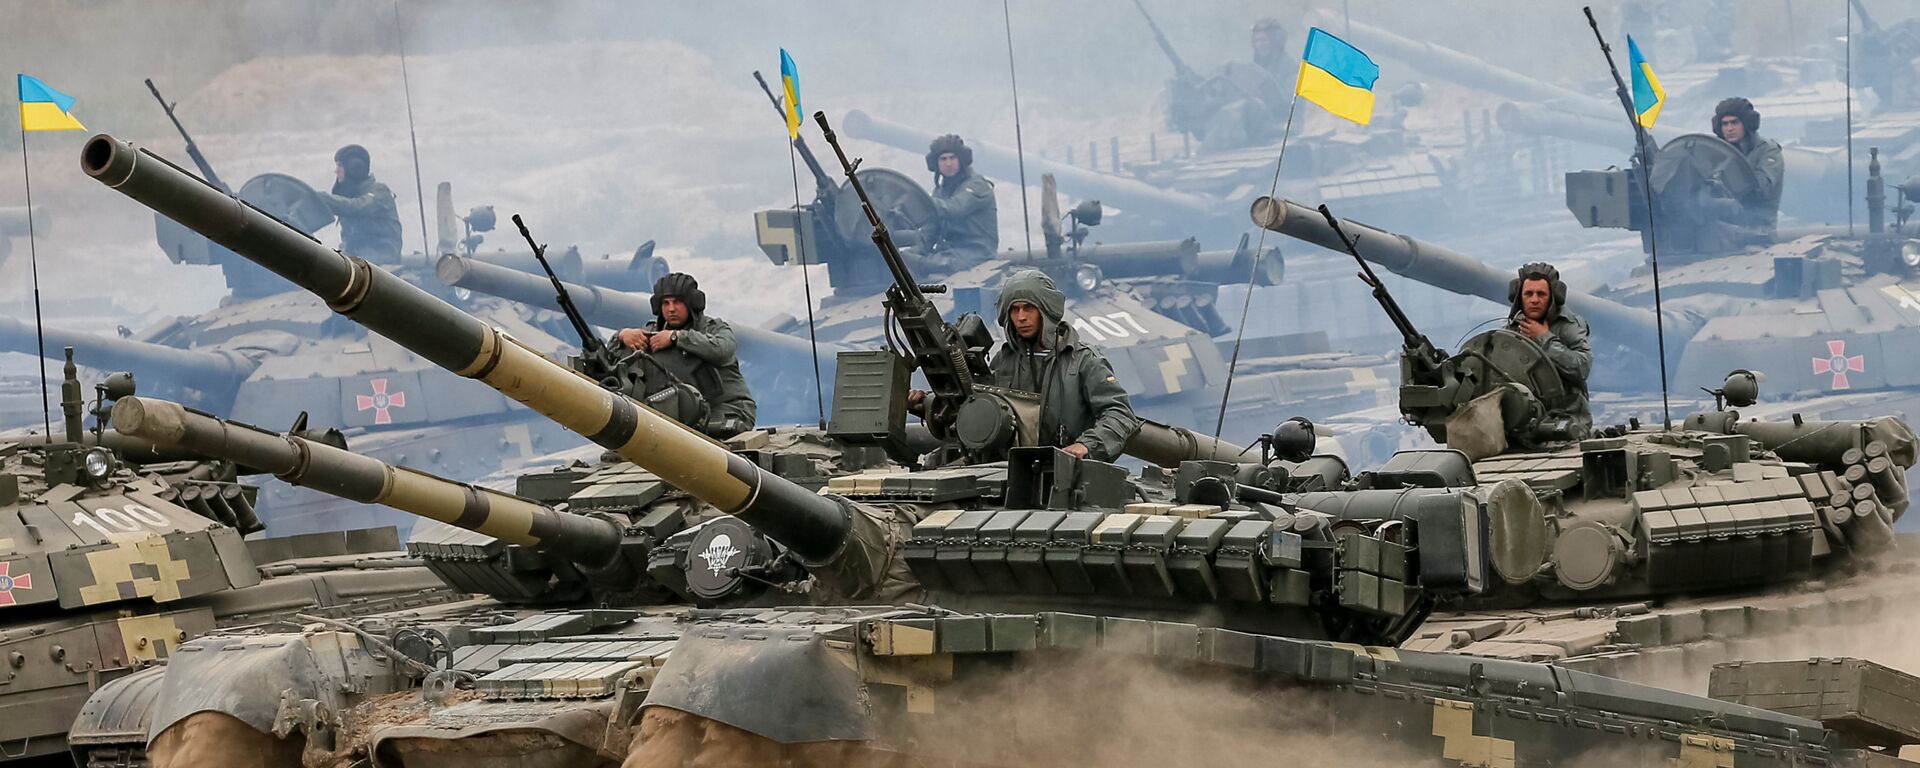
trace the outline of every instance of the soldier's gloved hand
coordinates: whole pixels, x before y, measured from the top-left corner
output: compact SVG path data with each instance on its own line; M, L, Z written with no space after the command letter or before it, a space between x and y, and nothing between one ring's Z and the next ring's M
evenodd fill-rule
M639 350L647 350L650 333L644 329L640 328L629 328L618 331L618 340L630 349Z

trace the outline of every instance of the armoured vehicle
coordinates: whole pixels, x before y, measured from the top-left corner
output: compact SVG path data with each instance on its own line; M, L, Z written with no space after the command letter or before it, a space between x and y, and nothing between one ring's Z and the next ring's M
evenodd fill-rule
M989 315L1001 280L1019 268L1044 270L1067 292L1067 316L1083 339L1102 348L1138 411L1172 423L1229 425L1221 436L1243 442L1257 436L1261 419L1248 419L1270 402L1285 401L1339 438L1339 450L1357 461L1374 462L1401 446L1406 431L1354 415L1389 403L1386 387L1392 370L1384 357L1335 351L1324 332L1303 331L1244 339L1229 338L1236 313L1217 302L1221 285L1272 286L1281 282L1287 268L1277 250L1260 251L1243 235L1233 251L1202 251L1196 238L1126 243L1089 242L1105 215L1099 201L1085 201L1063 214L1051 175L1043 178L1041 224L1044 252L1004 251L992 259L921 277L955 287L931 297L944 312ZM884 342L888 326L877 299L890 277L871 254L852 189L828 176L801 137L793 145L815 177L815 200L802 208L757 211L756 226L760 247L773 263L785 266L826 265L830 292L812 318L813 330L796 318L777 329L860 348ZM933 199L915 180L895 170L871 167L857 172L890 227L920 229L933 219ZM1224 420L1218 417L1236 344L1241 344Z
M426 360L333 317L324 300L290 288L285 281L163 217L156 217L157 241L174 263L220 266L232 296L199 317L178 317L117 338L46 327L47 350L75 346L81 365L104 371L130 370L149 383L149 391L252 423L273 423L291 406L307 410L314 423L347 429L358 449L455 477L473 478L579 444L578 440L501 396L448 385L448 375ZM269 481L259 511L282 534L387 525L410 526L411 519ZM314 233L334 220L313 189L296 177L267 172L240 185L237 195L303 232ZM493 230L495 214L485 206L455 217L449 184L438 189L439 249L522 269L537 268L528 252L483 247L485 233ZM464 297L446 295L538 351L559 355L570 347L555 317L489 297ZM630 259L583 259L577 249L558 250L550 260L563 275L615 285L650 284L666 267L647 244ZM0 319L0 349L35 355L36 337L32 324ZM432 257L412 252L393 267L423 285L434 286ZM201 175L218 188L226 187L181 128Z
M415 560L404 557L392 528L242 541L264 528L254 512L257 489L235 479L246 470L231 462L157 446L106 429L83 430L83 393L69 349L61 398L64 421L61 435L0 435L0 649L8 661L0 680L0 760L37 759L66 752L66 734L83 704L98 687L172 656L186 640L223 628L272 625L299 615L342 617L402 609L451 599L451 591ZM104 406L133 395L133 378L122 372L97 385L95 412L104 421ZM304 434L338 443L338 435Z
M1413 453L1395 466L1349 479L1334 459L1313 460L1310 431L1278 428L1261 450L1270 465L1239 465L1187 434L1176 471L1127 472L1042 447L1010 447L1003 461L826 476L823 452L881 467L896 438L832 426L824 436L756 434L728 450L516 344L498 331L373 266L325 249L104 135L90 142L83 166L99 180L206 233L248 232L223 242L335 302L342 313L454 370L516 396L634 465L524 482L522 498L487 492L141 398L115 406L119 428L164 444L223 449L357 499L395 503L472 531L431 545L487 580L501 603L203 640L180 650L166 669L103 688L94 703L143 710L155 766L244 755L257 765L348 759L384 765L673 764L709 759L879 762L904 757L1023 763L1051 744L1068 763L1086 758L1060 711L1165 718L1194 712L1164 706L1172 688L1158 684L1116 692L1116 679L1161 681L1158 670L1258 707L1197 718L1196 727L1235 741L1297 739L1302 721L1419 758L1469 765L1541 765L1603 750L1633 760L1729 761L1736 752L1777 764L1902 765L1871 746L1903 743L1909 722L1877 732L1842 714L1788 715L1537 664L1393 650L1438 602L1498 596L1544 518L1542 498L1519 479L1444 487L1466 461L1458 453ZM931 405L936 434L952 426L969 453L988 449L968 412L1019 411L1020 394L973 387L967 361L930 353L967 336L938 317L905 274L888 297L936 395L972 387L950 423ZM906 365L884 350L841 361L836 420L897 423ZM1112 730L1126 719L1095 716L1107 740L1158 760L1208 741L1147 745ZM1722 674L1729 695L1766 695L1767 668ZM499 577L501 565L545 566L529 594ZM1290 691L1306 694L1296 718L1275 721L1270 703ZM584 592L593 608L513 605ZM1859 667L1843 694L1893 673ZM711 605L699 610L648 608L661 600ZM1287 503L1295 492L1333 513Z

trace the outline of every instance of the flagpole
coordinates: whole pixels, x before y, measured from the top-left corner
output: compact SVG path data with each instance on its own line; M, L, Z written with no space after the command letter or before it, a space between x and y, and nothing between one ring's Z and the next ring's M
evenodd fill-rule
M808 327L820 428L825 430L827 423L814 315L814 304L811 292L810 274L807 269L808 264L804 250L804 233L806 229L797 217L807 215L801 204L797 176L796 151L791 140L788 147L796 217L795 236L795 253L803 278L803 285L808 317Z
M26 193L31 278L34 308L37 352L36 366L39 370L44 434L51 440L50 412L40 291L37 268L37 249L32 210L30 171L27 155L26 131L23 118L20 124L22 162Z
M1259 272L1260 261L1263 255L1266 228L1262 227L1255 249L1239 322L1236 328L1234 345L1231 356L1228 374L1224 386L1213 435L1216 440L1220 437L1244 336L1252 295ZM1299 88L1297 84L1290 103L1276 162L1276 168L1270 187L1269 198L1276 193L1293 120L1299 99Z

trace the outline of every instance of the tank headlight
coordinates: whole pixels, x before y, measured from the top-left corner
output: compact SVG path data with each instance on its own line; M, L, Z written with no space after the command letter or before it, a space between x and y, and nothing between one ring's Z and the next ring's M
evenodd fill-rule
M96 480L104 480L113 469L111 458L106 450L97 448L87 452L84 457L83 466L87 475Z
M1902 244L1900 254L1901 260L1905 266L1911 269L1920 269L1920 241L1909 240Z
M1083 264L1076 269L1074 277L1077 286L1081 292L1090 292L1100 286L1102 279L1102 273L1097 266L1090 264Z

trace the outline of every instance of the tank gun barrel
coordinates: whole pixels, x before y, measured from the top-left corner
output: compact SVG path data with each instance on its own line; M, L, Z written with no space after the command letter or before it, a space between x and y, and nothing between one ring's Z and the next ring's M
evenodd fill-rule
M1512 275L1451 250L1404 235L1395 234L1343 218L1341 226L1351 233L1363 258L1410 279L1464 295L1477 296L1504 306L1508 303L1507 291ZM1654 313L1581 292L1568 291L1567 307L1589 322L1594 332L1612 343L1638 349L1652 349L1658 336ZM1255 225L1329 249L1345 252L1331 228L1317 211L1291 201L1263 196L1253 204L1252 215ZM1697 329L1692 321L1669 317L1668 326L1672 339L1689 339Z
M1155 212L1173 217L1212 216L1221 210L1214 200L1203 196L1160 189L1143 182L1095 172L1049 160L1027 157L1028 174L1051 173L1065 187L1082 197L1096 198L1120 208ZM842 128L847 135L918 153L923 152L937 134L879 118L855 109L846 115ZM1014 178L1018 171L1017 154L1008 148L990 143L969 140L968 145L973 149L976 167L991 175Z
M77 364L101 370L127 370L152 381L166 381L204 392L216 392L230 389L251 374L255 366L253 362L234 352L186 350L160 344L107 337L48 326L44 328L47 359L55 359L62 347L73 347ZM31 325L0 317L0 350L37 355L35 331Z
M846 502L817 494L767 471L711 440L622 395L610 391L414 285L359 258L343 255L232 196L225 195L156 155L104 134L91 138L82 150L82 168L89 176L320 296L337 312L456 374L480 381L655 474L669 484L753 526L796 553L828 584L876 584L882 564L848 542L858 525L878 524Z
M498 538L509 543L536 548L590 567L604 566L613 560L622 542L622 527L610 520L560 512L538 503L489 489L455 482L296 436L273 433L193 411L170 401L135 396L118 399L112 410L111 421L120 434L148 441L163 449L177 449L232 462L272 474L288 482L358 502L383 505Z
M1318 23L1326 28L1342 30L1343 37L1361 49L1382 54L1417 65L1421 71L1462 85L1495 93L1517 101L1551 104L1560 111L1606 120L1615 127L1615 133L1624 135L1625 131L1612 104L1605 99L1546 82L1487 62L1471 55L1440 45L1411 39L1375 26L1334 16L1330 11L1320 11Z
M551 283L542 277L507 267L455 255L442 256L435 268L439 278L449 286L467 289L528 305L557 311L559 307ZM605 327L640 327L655 319L649 297L644 294L614 290L595 285L586 285L562 280L564 286L578 308L590 322ZM804 361L812 365L807 341L786 334L749 327L736 327L734 331L739 343L740 357L761 361Z

